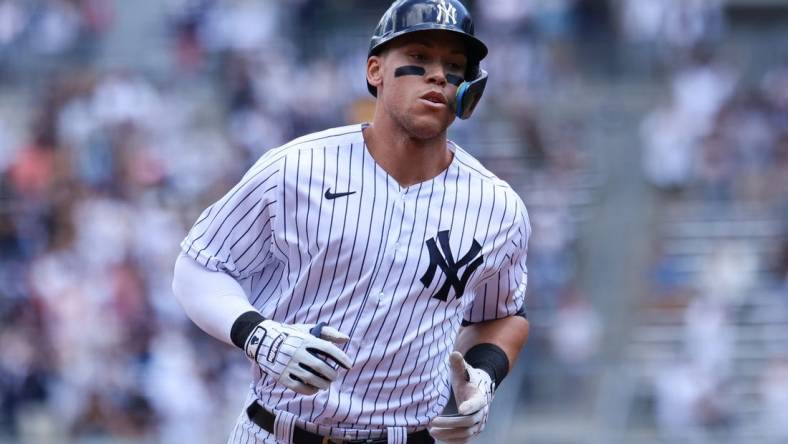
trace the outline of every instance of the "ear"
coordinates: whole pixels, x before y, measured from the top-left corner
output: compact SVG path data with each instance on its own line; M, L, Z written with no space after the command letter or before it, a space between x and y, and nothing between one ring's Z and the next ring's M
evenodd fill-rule
M382 59L380 56L372 56L368 58L366 74L368 83L379 89L383 82Z

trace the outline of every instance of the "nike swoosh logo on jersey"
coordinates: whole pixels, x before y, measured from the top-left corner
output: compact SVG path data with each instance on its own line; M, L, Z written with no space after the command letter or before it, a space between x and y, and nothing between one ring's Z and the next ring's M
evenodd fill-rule
M339 198L348 196L356 193L355 191L339 193L331 193L331 188L328 188L325 193L325 198L329 200L331 200Z

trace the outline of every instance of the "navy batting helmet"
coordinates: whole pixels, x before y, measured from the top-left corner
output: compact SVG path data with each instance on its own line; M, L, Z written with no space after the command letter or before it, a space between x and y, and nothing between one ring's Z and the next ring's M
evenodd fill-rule
M457 116L463 119L470 117L486 86L487 74L478 64L489 53L486 45L474 35L474 26L472 18L465 6L458 0L397 0L385 12L375 30L370 43L368 57L379 54L387 43L408 33L433 30L442 30L458 34L466 43L468 63L464 82L458 87L456 112ZM373 96L377 96L377 88L368 83L368 89Z

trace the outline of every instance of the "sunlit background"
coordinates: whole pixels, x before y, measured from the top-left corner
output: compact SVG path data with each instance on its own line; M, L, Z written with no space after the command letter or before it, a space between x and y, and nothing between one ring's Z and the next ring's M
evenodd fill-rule
M471 3L479 36L490 46L488 90L473 119L454 125L449 135L515 187L526 203L532 219L527 303L532 332L528 347L496 396L488 429L476 442L547 444L594 443L788 443L788 0L479 0ZM0 0L0 442L223 443L241 408L250 376L243 354L205 335L187 320L170 292L171 273L179 242L202 209L225 192L262 152L304 133L369 119L373 104L364 80L365 53L373 29L388 0Z

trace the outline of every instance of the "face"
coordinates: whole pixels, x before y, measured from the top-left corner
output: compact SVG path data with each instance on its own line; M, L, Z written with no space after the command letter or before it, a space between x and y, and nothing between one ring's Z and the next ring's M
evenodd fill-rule
M419 139L431 139L443 134L455 118L454 105L458 85L453 84L464 77L467 62L464 43L460 37L446 31L427 31L408 34L396 40L379 56L370 57L367 69L368 80L378 88L378 100L384 112L412 137Z

